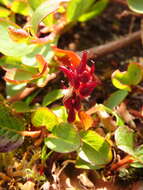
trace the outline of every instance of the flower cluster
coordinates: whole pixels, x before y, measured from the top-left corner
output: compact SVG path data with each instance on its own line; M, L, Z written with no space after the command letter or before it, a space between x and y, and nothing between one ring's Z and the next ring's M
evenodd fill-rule
M63 71L63 72L68 79L69 80L70 88L72 88L72 93L70 97L64 99L64 104L68 111L68 120L69 122L73 122L75 120L76 112L77 111L79 111L81 107L81 100L90 95L94 89L98 84L99 83L99 79L95 76L94 71L95 69L93 64L90 68L87 64L87 52L83 52L83 54L80 63L76 66L73 64L71 64L67 66L60 66L60 70Z

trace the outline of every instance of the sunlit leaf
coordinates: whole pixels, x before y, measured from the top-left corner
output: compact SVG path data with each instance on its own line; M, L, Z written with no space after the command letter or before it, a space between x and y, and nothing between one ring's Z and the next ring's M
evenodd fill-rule
M4 77L4 80L10 83L15 84L28 83L31 79L32 81L32 75L33 77L34 73L31 73L23 70L17 69L10 69L9 71L8 69Z
M51 48L51 43L47 44L43 46L42 44L42 46L36 45L32 52L24 56L23 55L21 59L23 64L31 66L37 66L36 55L39 54L43 56L44 56L45 59L47 63L50 63L52 58L53 58L54 53ZM55 44L58 42L55 40L54 44ZM53 43L52 44L53 46Z
M97 16L97 15L101 14L101 13L105 8L107 5L109 1L107 0L101 0L97 2L91 7L89 12L85 13L84 14L80 16L78 20L81 22L84 22L92 18Z
M60 89L55 89L57 90L54 90L48 93L43 99L42 105L45 106L47 106L53 102L63 97L64 95L64 90Z
M10 7L10 6L13 1L14 0L0 0L0 3L8 7Z
M87 0L89 1L85 0L72 0L68 3L67 12L67 20L68 22L72 22L77 21L80 16L87 11L94 2L94 0Z
M11 10L16 13L21 14L25 16L28 16L30 12L30 9L28 4L26 0L21 0L23 1L19 0L14 0L11 6Z
M60 119L64 122L66 122L68 117L67 111L65 107L66 106L56 106L52 108L53 114L54 112L57 116L59 120Z
M39 1L35 0L28 0L28 2L33 10L34 10L42 4L45 0L37 0Z
M91 130L89 130L86 132L81 133L81 137L83 144L78 154L81 159L91 164L92 165L98 166L105 165L111 161L112 159L112 155L111 148L108 142L101 136L95 132Z
M31 23L31 29L32 33L36 34L37 32L38 26L43 19L48 15L54 12L55 11L59 8L59 4L63 1L66 1L64 0L49 0L44 2L35 10L35 11L32 16Z
M8 33L8 28L9 26L13 26L19 28L18 26L6 20L2 19L0 19L0 44L1 44L0 48L0 52L4 54L5 55L9 56L13 56L18 57L23 56L32 52L35 46L36 45L29 45L25 43L20 43L20 44L13 41L10 37Z
M58 124L58 119L56 115L50 110L47 108L46 108L43 107L39 108L33 113L31 121L34 126L36 127L40 127L45 126L50 132L54 126Z
M47 147L57 152L66 153L74 151L78 149L80 145L80 138L77 132L74 127L70 124L66 123L62 123L56 126L52 129L52 133L54 136L49 137L45 139L45 143Z
M131 91L131 85L136 85L141 82L143 75L143 70L142 66L138 63L133 63L129 64L127 71L123 72L121 72L118 70L115 71L112 75L112 82L114 86L120 89L124 90Z
M7 17L11 14L11 11L5 8L0 6L0 17L6 18Z
M142 0L128 0L128 2L129 8L135 12L140 13L142 14L143 12L143 4Z
M120 149L131 155L134 155L134 133L131 129L126 126L121 126L123 127L119 127L115 132L115 138L116 144L118 147Z
M9 108L5 106L1 103L0 104L0 152L6 152L11 151L18 147L22 144L24 139L23 138L18 132L23 131L24 129L24 121L13 114L12 113Z
M117 106L125 99L128 94L128 91L123 90L119 90L111 94L107 100L105 101L104 105L112 109L113 107Z
M85 161L80 158L78 158L76 162L76 166L75 164L76 168L86 169L90 169L95 170L100 169L104 167L104 165L99 166L93 165L92 165L88 162Z
M10 83L15 84L27 83L33 80L37 79L41 77L45 74L46 74L48 69L48 65L46 61L43 59L42 55L38 55L36 56L37 60L37 61L41 61L43 62L39 64L41 64L39 70L41 71L39 72L35 67L35 70L31 71L32 72L22 69L6 69L6 73L4 77L4 80ZM29 68L28 65L27 67Z

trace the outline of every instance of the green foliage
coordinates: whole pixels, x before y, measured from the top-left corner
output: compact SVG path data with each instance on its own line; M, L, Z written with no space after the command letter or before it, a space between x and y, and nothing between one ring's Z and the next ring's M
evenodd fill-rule
M137 167L138 168L143 167L143 145L141 145L137 147L135 147L135 132L126 126L119 127L115 132L115 138L116 144L118 147L120 149L125 152L134 157L135 161L131 164L133 167Z
M54 112L56 116L57 115L58 118L64 122L68 121L67 120L68 115L67 114L66 108L63 106L57 106L52 108L53 114Z
M12 4L11 9L13 12L21 14L27 16L30 14L30 8L26 1L14 0L14 2Z
M123 90L119 90L111 94L107 100L105 101L104 105L112 109L113 108L116 106L117 106L125 99L128 94L128 91Z
M76 162L76 168L80 168L89 170L90 169L95 170L100 169L104 166L99 166L90 164L90 163L85 161L80 158L78 158Z
M58 124L58 119L54 113L50 110L47 108L42 107L40 108L39 108L33 113L31 121L34 126L37 127L41 127L45 126L50 132L52 130L54 126Z
M119 148L124 151L131 155L134 155L134 133L131 129L126 126L121 126L123 127L120 127L116 130L115 135L115 140L118 147Z
M40 7L40 3L41 4L46 0L37 0L39 1L32 0L28 0L28 2L32 9L35 10L39 5Z
M128 0L128 2L129 8L135 12L143 14L143 4L142 0Z
M45 139L45 143L47 147L57 152L66 153L74 151L78 149L79 149L80 143L80 138L75 128L71 124L65 123L60 123L60 124L55 126L52 130L52 135Z
M0 102L0 152L8 152L13 150L20 146L23 142L24 138L19 134L19 132L24 130L24 120L20 118L19 118L15 115L12 112L9 108Z
M104 9L108 3L108 0L101 0L97 2L96 2L93 0L87 0L89 1L83 0L71 0L68 5L67 10L67 20L70 24L70 22L74 22L78 21L83 22L88 20L100 14Z
M84 132L81 133L81 137L83 144L78 154L81 159L89 163L98 167L103 167L112 160L112 155L111 148L108 142L101 136L95 132L91 130Z
M21 101L16 101L16 102L12 104L12 108L16 110L16 112L22 112L20 113L25 112L30 112L31 110L31 109L25 102Z
M1 18L5 18L9 16L11 12L9 12L11 11L5 8L0 6L0 16Z
M0 48L0 52L4 54L4 55L18 57L26 55L32 52L35 46L34 44L29 45L25 43L21 43L19 44L13 41L10 37L8 33L8 28L9 26L13 26L18 28L18 26L6 20L0 19L0 29L1 33L0 38L0 44L1 44Z
M41 4L35 11L32 16L31 23L31 29L32 29L31 31L35 34L36 34L39 23L47 16L55 11L59 8L59 3L63 0L48 0L50 1L46 1Z
M72 22L78 20L78 18L90 8L90 6L92 6L94 2L94 0L87 0L89 1L83 0L71 0L68 5L67 12L67 18L68 22Z
M119 72L121 71L117 70L112 74L112 82L115 87L122 90L131 91L131 85L136 85L141 82L143 75L142 66L138 63L131 63L130 65L129 63L128 70L124 72Z
M99 1L92 6L89 11L85 13L79 17L78 21L83 22L87 21L88 20L99 15L100 13L101 15L101 13L106 7L108 3L108 0L101 0Z
M48 93L43 99L42 105L45 106L47 106L57 100L63 97L64 95L64 90L59 89L55 89L57 90L54 90Z

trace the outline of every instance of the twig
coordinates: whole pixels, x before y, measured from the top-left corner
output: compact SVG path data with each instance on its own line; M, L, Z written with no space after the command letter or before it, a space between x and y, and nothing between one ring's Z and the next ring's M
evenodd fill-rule
M111 171L113 171L117 170L121 167L126 166L124 165L129 164L133 162L134 160L135 159L131 156L129 155L123 158L123 159L118 162L114 164L112 164L111 169Z
M106 43L108 44L100 45L101 46L91 48L86 50L88 53L88 57L89 59L93 58L96 59L101 57L107 54L113 53L114 52L129 45L130 44L141 39L141 31L136 31L138 32L135 32L124 37L122 37L118 40L116 40L112 42ZM83 54L81 53L83 52L78 52L79 55Z

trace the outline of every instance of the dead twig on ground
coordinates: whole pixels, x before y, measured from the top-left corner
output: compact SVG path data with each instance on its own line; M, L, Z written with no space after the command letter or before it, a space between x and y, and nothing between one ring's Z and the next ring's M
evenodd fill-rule
M101 46L91 48L86 50L88 53L88 58L90 59L94 59L92 58L96 59L106 55L114 52L131 44L132 43L141 39L141 31L136 31L138 32L135 32L124 37L121 37L120 39L110 42L106 43L108 44L100 45ZM79 55L83 54L81 53L83 52L78 52Z

